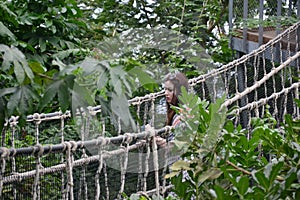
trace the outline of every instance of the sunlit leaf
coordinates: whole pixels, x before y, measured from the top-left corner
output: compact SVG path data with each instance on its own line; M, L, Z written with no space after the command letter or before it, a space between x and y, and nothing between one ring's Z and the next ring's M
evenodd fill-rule
M173 164L170 166L170 168L172 171L187 170L191 170L192 168L190 167L190 163L182 160L179 160L177 161Z
M167 174L166 174L164 178L166 179L171 178L178 175L180 172L178 171L175 171L171 172Z
M206 171L199 176L198 181L200 183L202 183L208 179L212 180L217 178L223 173L220 169L216 168L212 168L210 169L207 171Z

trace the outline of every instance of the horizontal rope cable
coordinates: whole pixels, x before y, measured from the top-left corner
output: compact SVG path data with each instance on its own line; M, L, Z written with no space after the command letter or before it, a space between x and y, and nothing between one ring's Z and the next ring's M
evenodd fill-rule
M25 179L31 178L36 176L36 170L33 170L29 171L20 173L16 172L12 175L4 177L3 178L2 176L3 184L6 184L18 181L19 182ZM38 173L40 174L38 175L43 175L58 172L67 170L66 169L66 163L62 163L62 164L55 165L50 167L40 168ZM86 165L93 162L98 162L100 157L99 155L93 155L95 156L90 156L79 159L74 161L72 167L80 167L84 165ZM116 150L111 151L103 152L102 159L107 159L111 157L112 156L121 154L125 152L125 148L121 148ZM132 151L137 149L145 144L145 142L141 141L138 142L128 147L128 151Z
M151 132L147 131L143 131L145 132L137 133L125 133L125 134L113 137L99 137L98 139L94 139L85 141L70 141L72 150L75 150L81 148L87 148L93 146L112 144L120 144L127 141L131 141L135 139L145 139L151 136ZM66 147L65 143L59 143L61 144L43 146L41 145L37 145L30 147L24 147L15 149L15 148L6 149L5 147L0 148L0 157L4 155L4 157L12 157L20 155L37 154L39 154L39 156L51 153L60 152L65 151ZM172 128L169 126L167 126L160 129L155 130L155 135L161 135L165 133L169 133L169 130Z
M249 103L246 105L240 108L236 109L236 114L240 113L245 110L250 110L248 109L256 108L262 105L264 105L269 101L273 99L277 98L282 95L289 92L290 91L297 88L300 88L300 82L296 82L298 83L294 83L289 87L284 89L279 92L274 93L270 96L269 97L263 98L257 101Z

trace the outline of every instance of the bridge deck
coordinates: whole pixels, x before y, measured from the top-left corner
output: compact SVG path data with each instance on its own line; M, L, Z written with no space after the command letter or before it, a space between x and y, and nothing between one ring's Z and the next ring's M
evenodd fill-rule
M241 29L237 29L233 32L235 32L233 39L232 37L232 44L233 49L246 53L248 53L255 49L259 48L259 39L260 35L258 27L254 29L248 29L247 32L247 46L246 51L243 42L243 30ZM292 34L290 35L289 35L285 38L281 39L281 49L290 51L295 52L296 46L296 34ZM266 44L267 43L278 35L281 32L277 32L276 28L272 27L266 27L268 28L264 28L262 38L262 44ZM283 28L282 32L285 29Z

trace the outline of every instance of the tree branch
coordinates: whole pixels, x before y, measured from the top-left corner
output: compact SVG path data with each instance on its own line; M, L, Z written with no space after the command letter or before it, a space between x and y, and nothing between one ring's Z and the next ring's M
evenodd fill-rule
M227 165L228 164L239 171L240 171L245 174L250 175L251 175L251 172L248 171L240 167L239 167L233 163L228 160L226 160Z
M227 165L228 164L237 170L242 172L243 173L248 175L252 175L251 172L248 171L240 167L239 167L233 163L227 160L226 161ZM278 176L277 175L276 180L280 181L284 181L284 178L280 176Z

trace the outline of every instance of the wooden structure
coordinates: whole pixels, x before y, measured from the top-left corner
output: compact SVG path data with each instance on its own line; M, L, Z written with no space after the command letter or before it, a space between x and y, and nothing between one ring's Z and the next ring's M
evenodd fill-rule
M237 2L238 1L229 0L229 29L232 34L230 41L230 45L232 49L237 51L241 55L249 53L257 48L263 44L265 44L286 29L285 23L291 19L296 19L300 20L300 0L292 0L283 2L282 0L259 0L259 4L253 6L252 0L244 0L242 5ZM299 35L300 31L298 31L293 38L288 38L292 45L289 49L295 53L296 41L296 35ZM264 27L264 22L269 18L276 19L273 23L277 25L273 27L268 26ZM258 24L256 28L249 28L247 22L256 18ZM284 41L281 48L286 50L286 44ZM270 5L272 5L274 12L270 12ZM236 13L235 10L239 11L243 11L242 16L240 13ZM286 18L286 21L281 20ZM240 23L243 26L239 26ZM251 15L249 14L251 10Z

